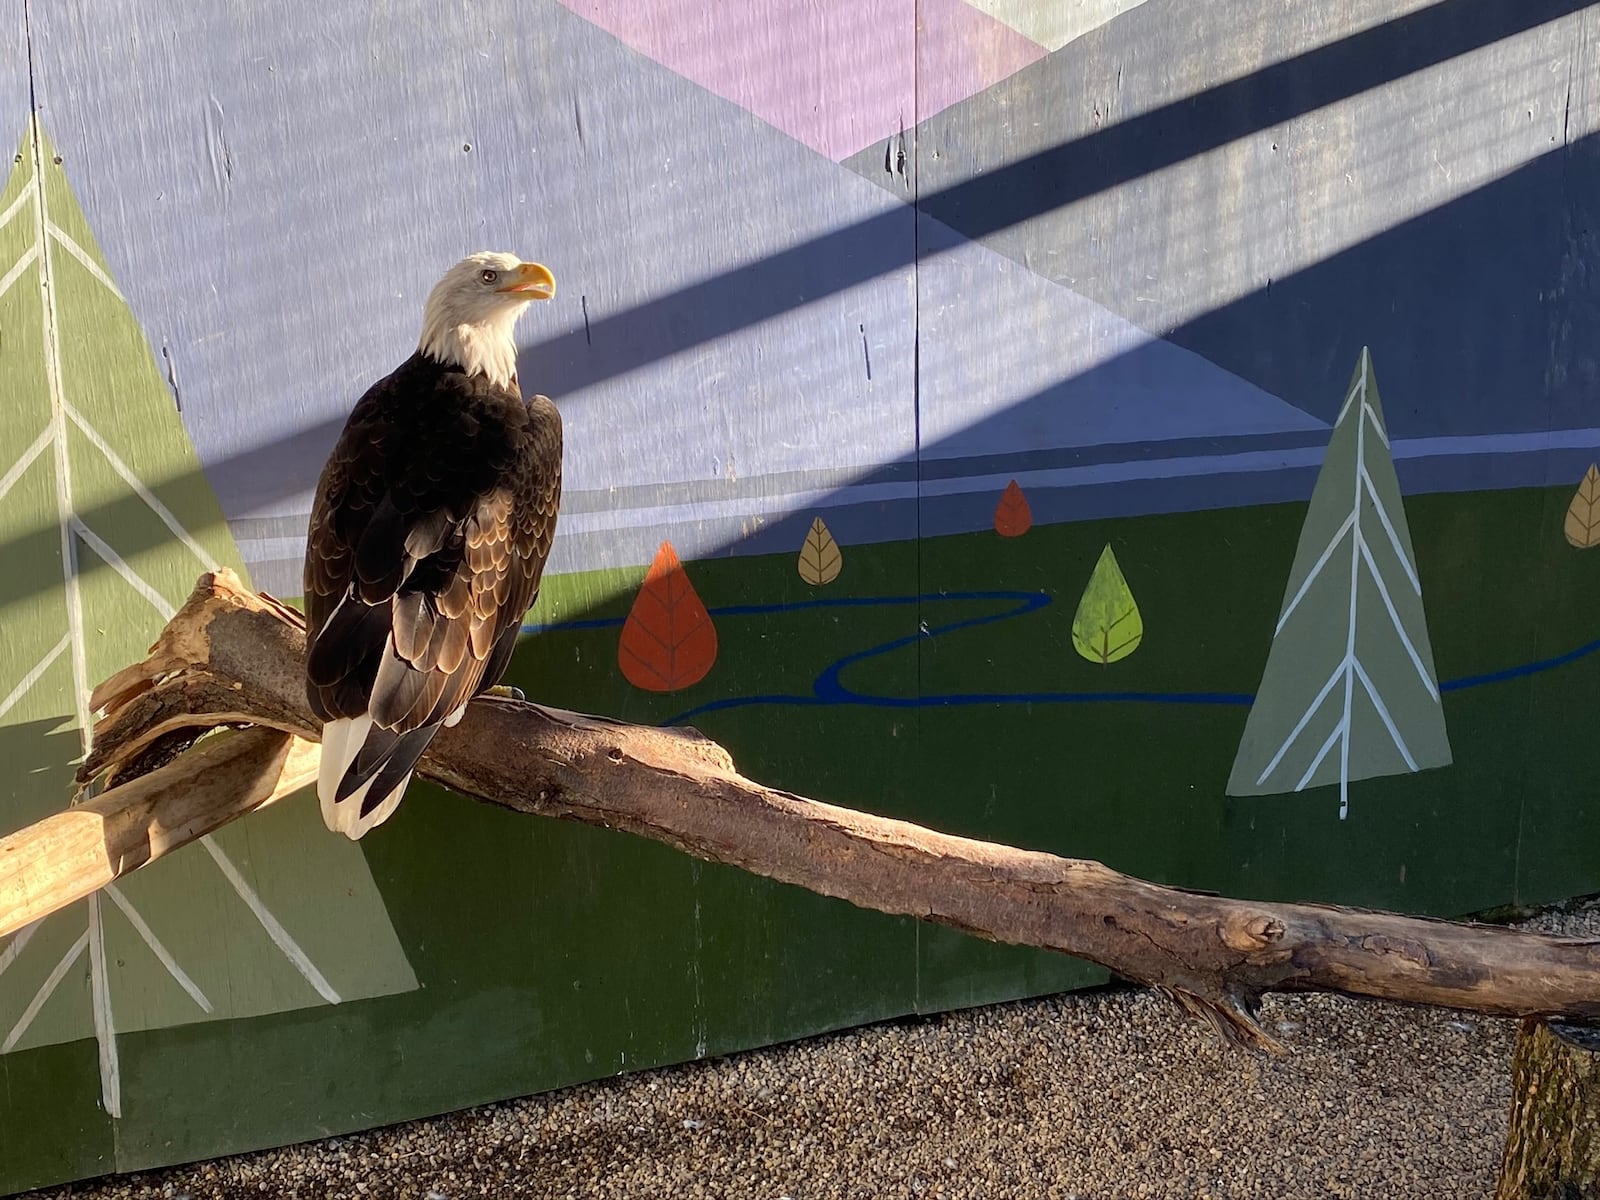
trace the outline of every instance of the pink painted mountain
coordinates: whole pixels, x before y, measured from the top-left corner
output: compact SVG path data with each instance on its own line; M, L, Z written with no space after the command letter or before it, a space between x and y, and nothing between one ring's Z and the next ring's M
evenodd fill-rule
M612 34L628 46L755 115L836 162L977 93L1044 56L1044 48L962 0L767 0L758 6L747 0L560 0L567 8Z

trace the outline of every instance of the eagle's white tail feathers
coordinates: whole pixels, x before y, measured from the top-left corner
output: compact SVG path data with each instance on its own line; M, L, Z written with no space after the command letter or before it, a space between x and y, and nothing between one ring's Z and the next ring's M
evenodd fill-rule
M334 828L332 813L338 784L358 753L373 723L369 714L359 718L330 720L323 725L318 785L318 792L324 817L330 828Z
M360 751L372 726L371 715L351 719L339 719L325 723L322 735L322 754L319 769L318 792L322 816L328 829L343 834L354 841L391 816L400 802L411 776L409 772L389 794L365 817L361 816L362 805L376 778L372 779L341 801L335 801L339 784Z
M443 727L450 728L458 724L463 717L468 705L464 703L443 720Z
M411 779L409 771L380 803L364 817L360 815L365 798L376 779L369 780L343 801L332 807L334 822L328 826L336 832L340 832L353 841L360 840L368 831L387 820L397 808Z

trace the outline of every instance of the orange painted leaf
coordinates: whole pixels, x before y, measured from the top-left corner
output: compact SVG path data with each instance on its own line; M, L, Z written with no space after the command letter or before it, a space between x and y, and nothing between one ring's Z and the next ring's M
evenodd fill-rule
M1002 495L994 514L994 529L1001 537L1018 537L1027 532L1032 526L1032 514L1027 500L1014 478L1009 482Z
M646 691L671 692L686 688L702 680L712 668L717 654L717 637L714 624L669 541L662 543L647 573L621 631L618 648L618 666L631 684Z
M1564 534L1570 544L1578 548L1592 548L1600 544L1600 467L1592 463L1572 499L1564 519Z

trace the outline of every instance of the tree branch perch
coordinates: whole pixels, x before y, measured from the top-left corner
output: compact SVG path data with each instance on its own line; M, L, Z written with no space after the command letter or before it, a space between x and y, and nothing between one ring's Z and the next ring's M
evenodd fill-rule
M1156 886L1094 863L956 837L769 789L740 775L727 752L692 729L655 729L484 697L456 728L443 730L420 765L421 774L461 793L515 810L619 829L870 909L933 921L997 941L1052 949L1096 962L1121 976L1160 988L1236 1042L1278 1049L1254 1018L1259 998L1267 991L1323 990L1495 1014L1600 1021L1600 943L1331 906L1257 903ZM302 687L303 623L295 611L246 589L224 571L204 576L147 658L101 684L91 702L105 713L78 777L80 785L105 784L102 794L0 841L0 937L314 778L317 732ZM249 727L189 747L203 732L224 724Z

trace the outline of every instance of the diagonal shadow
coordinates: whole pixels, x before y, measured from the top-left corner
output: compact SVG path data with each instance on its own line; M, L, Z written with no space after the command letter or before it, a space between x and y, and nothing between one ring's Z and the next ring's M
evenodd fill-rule
M1180 345L1256 384L1337 402L1344 366L1369 344L1392 397L1450 396L1436 435L1424 435L1413 450L1397 442L1397 463L1407 490L1456 491L1464 470L1518 488L1580 475L1600 442L1591 406L1595 337L1600 335L1600 287L1584 278L1570 278L1558 305L1526 306L1577 253L1593 255L1595 202L1589 199L1600 176L1600 133L1538 157L1511 173L1439 205L1178 326L1162 341L1145 342L1007 402L995 412L941 440L923 440L920 458L884 462L868 470L833 470L739 479L568 492L560 548L580 559L646 561L663 536L682 546L706 543L701 502L749 504L764 512L774 487L791 495L790 510L747 532L709 526L713 546L692 556L774 553L800 543L816 510L826 511L830 529L847 543L890 540L885 521L937 535L983 527L1006 477L1022 477L1037 519L1046 523L1304 499L1327 442L1325 428L1080 445L1062 430L1080 413L1167 371L1156 352ZM303 516L249 518L233 525L240 538L284 539L283 555L251 553L263 587L297 595ZM1518 239L1496 236L1506 220L1565 188L1562 219ZM653 508L662 516L628 522L606 517L586 530L584 516ZM1004 454L985 449L997 425L1012 427ZM39 532L37 550L54 552L54 527ZM1024 426L1057 432L1036 442L1016 431ZM0 575L0 598L28 586ZM1374 321L1372 297L1385 297L1387 313ZM1521 395L1530 400L1507 411L1503 398Z
M1181 346L1271 394L1313 398L1316 416L1331 424L1363 346L1371 349L1394 422L1396 467L1407 493L1572 485L1600 451L1600 416L1592 402L1600 376L1600 275L1582 266L1600 254L1600 132L1545 153L1502 176L1189 319L1166 334L1016 398L940 440L923 439L918 460L887 464L799 499L749 534L731 529L717 546L695 555L792 553L819 511L842 544L895 540L883 533L890 506L914 509L917 535L936 536L986 528L1009 477L1023 484L1035 520L1044 524L1305 500L1324 459L1327 428L1079 445L1070 438L1073 415L1132 391L1127 382L1162 371L1150 358L1153 348ZM625 546L642 563L662 538L692 546L703 519L683 497L660 502L685 514L664 524L564 533L568 547L587 541L596 550ZM612 509L647 503L619 492L575 496ZM1562 197L1549 221L1529 224L1523 217L1553 194ZM1010 427L1005 453L989 452L990 433L1000 423ZM720 499L736 490L719 484L694 499ZM1423 408L1434 414L1419 434L1410 429ZM919 407L925 431L932 412L925 390ZM1025 429L1053 431L1053 436L1030 442Z
M1045 150L983 175L918 197L914 207L975 241L1242 139L1589 7L1594 0L1442 0L1434 4ZM570 373L551 380L564 396L913 265L917 248L904 235L904 211L891 210L755 262L667 294L525 349L520 360L539 362L543 378L552 363L574 363ZM591 343L605 347L603 356L587 352Z
M1433 4L1090 133L792 247L523 348L518 356L525 375L539 377L541 390L568 396L914 264L915 241L904 236L907 207L937 219L975 240L1199 156L1237 140L1580 11L1594 0L1441 0ZM202 472L172 478L152 488L161 499L203 477L226 478L233 507L258 510L310 489L344 420L341 416L309 426L291 436L213 462ZM53 522L13 536L0 549L14 563L54 557L59 538ZM150 523L132 519L145 510L137 497L125 496L80 513L92 528L141 530ZM20 572L0 573L0 611L55 585ZM119 538L125 556L138 556L158 544L150 533ZM85 572L103 566L92 554L82 560Z
M0 761L6 764L6 781L0 784L0 837L56 810L72 787L73 764L83 753L81 735L70 714L63 713L58 716L0 723Z

